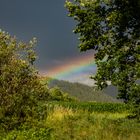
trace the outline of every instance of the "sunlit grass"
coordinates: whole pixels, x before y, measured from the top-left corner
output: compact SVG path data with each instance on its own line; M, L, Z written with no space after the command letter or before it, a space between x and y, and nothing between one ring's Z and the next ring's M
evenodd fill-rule
M53 110L48 116L46 120L46 124L47 126L52 128L53 130L51 134L51 139L63 139L72 140L70 139L79 140L139 140L140 134L140 129L136 128L140 128L140 124L139 126L135 121L128 120L127 117L130 114L125 112L120 113L102 112L104 113L98 112L90 112L82 110L74 110L60 106L57 105Z
M39 121L37 126L32 126L31 128L27 128L25 127L20 130L16 130L12 131L6 136L5 140L31 140L29 139L37 140L41 139L42 140L139 140L140 138L140 123L138 123L135 119L130 120L126 117L129 115L129 111L114 112L109 109L107 113L107 109L101 113L100 109L98 113L97 109L94 111L89 110L84 107L75 108L73 107L56 104L56 105L51 106L47 107L47 114L45 118L44 119Z
M113 113L105 112L103 113L93 112L90 114L94 117L100 119L98 118L103 119L104 118L108 119L112 119L112 120L125 118L130 114L125 112L123 113Z
M72 109L65 108L61 106L55 106L52 111L50 111L46 120L46 122L55 121L61 121L61 120L65 118L63 117L74 115L74 111L73 113Z

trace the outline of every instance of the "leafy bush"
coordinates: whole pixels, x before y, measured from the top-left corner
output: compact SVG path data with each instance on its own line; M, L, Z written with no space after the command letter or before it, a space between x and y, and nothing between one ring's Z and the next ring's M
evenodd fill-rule
M34 116L36 105L37 107L37 100L40 100L43 94L49 95L47 93L46 87L42 84L38 78L37 72L34 67L33 65L36 58L35 52L34 51L34 47L33 47L36 42L36 39L34 39L28 43L19 42L15 39L17 38L12 37L7 33L0 31L0 125L1 125L7 129L11 129L18 126L22 123L25 122L28 117L33 116Z

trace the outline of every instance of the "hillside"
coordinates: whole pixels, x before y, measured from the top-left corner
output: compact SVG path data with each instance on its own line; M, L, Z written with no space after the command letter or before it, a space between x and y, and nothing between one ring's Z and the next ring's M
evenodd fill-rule
M112 96L108 95L109 94L111 93L111 90L101 91L95 91L95 89L94 88L83 84L77 83L71 83L66 81L60 80L49 80L48 84L50 88L57 86L58 87L65 92L69 93L70 95L75 97L79 99L81 101L88 101L105 102L119 102L119 100L118 100L114 97L112 97L117 95L115 95L116 93ZM107 92L108 91L110 92Z
M117 88L114 86L110 85L102 91L104 92L104 93L114 98L117 98L118 92Z

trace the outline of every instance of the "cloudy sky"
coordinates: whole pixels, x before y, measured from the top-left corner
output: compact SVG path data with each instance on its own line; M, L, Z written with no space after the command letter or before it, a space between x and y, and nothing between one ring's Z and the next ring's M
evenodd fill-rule
M94 63L94 57L92 51L84 53L80 53L77 47L79 42L77 40L78 36L73 34L72 31L74 29L75 23L72 18L67 17L67 11L64 7L65 0L0 0L0 28L5 31L9 32L11 35L15 35L18 39L24 41L28 41L34 37L37 37L38 43L36 47L36 51L39 58L38 59L36 64L41 74L45 74L59 79L62 79L76 82L91 83L92 81L88 78L90 74L95 73L96 67Z

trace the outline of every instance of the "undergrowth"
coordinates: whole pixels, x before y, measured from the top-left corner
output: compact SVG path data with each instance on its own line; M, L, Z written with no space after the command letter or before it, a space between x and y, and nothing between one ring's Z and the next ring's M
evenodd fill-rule
M39 120L31 120L30 118L29 122L24 123L24 124L17 129L6 132L1 129L0 134L0 140L139 140L140 136L140 123L136 122L138 121L133 119L128 119L128 115L132 114L130 110L127 106L123 104L89 103L83 103L75 102L71 103L67 102L51 102L43 105L41 105L45 108L46 115ZM43 114L41 108L40 109L40 115ZM108 106L110 105L111 107Z

